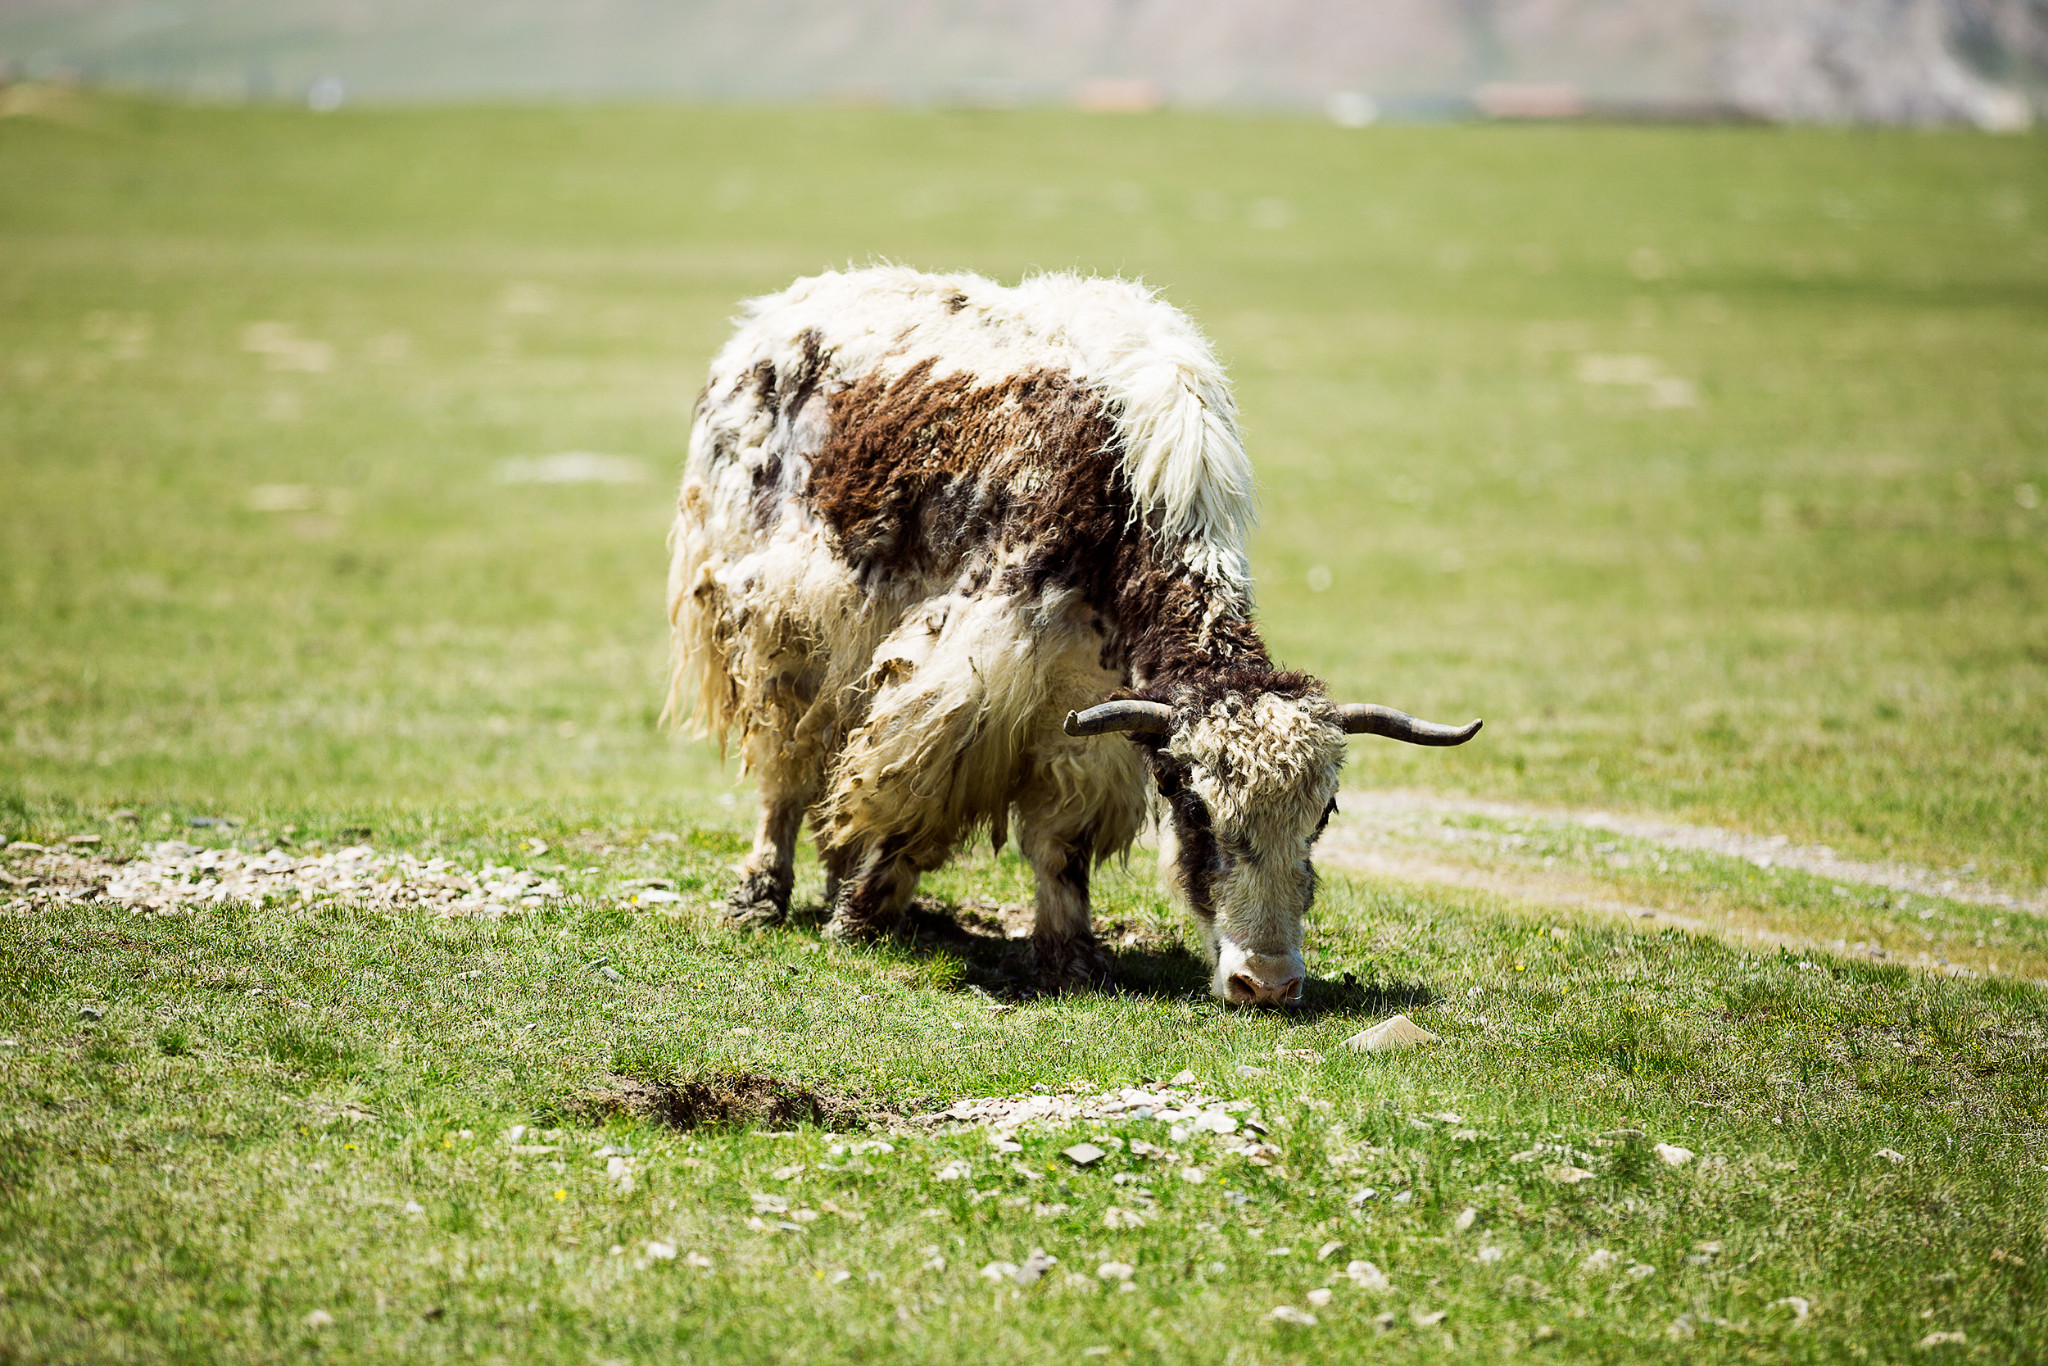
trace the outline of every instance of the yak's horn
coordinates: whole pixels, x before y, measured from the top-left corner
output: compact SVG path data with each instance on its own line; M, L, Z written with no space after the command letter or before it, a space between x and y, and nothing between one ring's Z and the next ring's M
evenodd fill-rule
M1114 732L1164 733L1170 729L1173 709L1164 703L1140 700L1122 700L1103 703L1079 712L1069 712L1062 727L1068 736L1083 736Z
M1334 708L1345 732L1352 734L1372 734L1426 746L1459 746L1474 737L1482 727L1484 721L1476 719L1461 728L1425 721L1390 707L1374 704L1343 704Z

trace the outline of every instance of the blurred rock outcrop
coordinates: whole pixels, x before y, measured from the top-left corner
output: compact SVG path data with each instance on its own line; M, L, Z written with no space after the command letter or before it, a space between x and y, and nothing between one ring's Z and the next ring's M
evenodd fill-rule
M1410 117L1467 114L1486 88L1495 110L1760 117L1779 120L2023 127L2048 93L2048 0L5 0L0 5L0 66L31 77L56 75L229 98L394 99L635 95L717 99L819 98L981 104L1081 100L1103 109L1160 104L1330 108Z

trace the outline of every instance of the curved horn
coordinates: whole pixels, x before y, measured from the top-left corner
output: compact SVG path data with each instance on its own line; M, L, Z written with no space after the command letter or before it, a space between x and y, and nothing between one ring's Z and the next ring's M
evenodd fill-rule
M1425 746L1454 746L1464 744L1480 731L1484 721L1476 719L1461 728L1425 721L1390 707L1374 704L1343 704L1333 708L1344 730L1350 734L1372 734Z
M1083 736L1114 732L1164 733L1169 730L1173 711L1171 707L1163 703L1140 700L1122 700L1103 703L1079 712L1069 712L1062 727L1068 736Z

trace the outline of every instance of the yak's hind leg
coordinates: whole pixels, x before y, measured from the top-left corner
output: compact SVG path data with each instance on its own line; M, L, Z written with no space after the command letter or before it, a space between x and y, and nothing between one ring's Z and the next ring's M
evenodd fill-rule
M825 933L828 938L845 943L869 942L893 934L901 928L921 871L903 853L900 840L883 839L861 853L835 849L827 858L828 863L836 860L847 869L837 880L837 891Z
M805 804L800 795L773 787L764 779L761 790L761 810L752 852L741 866L742 881L730 896L723 916L730 923L751 928L780 924L786 919L793 886L793 865Z

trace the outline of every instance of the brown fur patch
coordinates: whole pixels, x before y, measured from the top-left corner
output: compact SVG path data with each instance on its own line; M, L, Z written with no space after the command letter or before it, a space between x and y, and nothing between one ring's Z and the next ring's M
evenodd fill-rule
M894 378L864 376L830 393L830 435L813 459L806 500L832 531L841 555L871 583L894 576L935 576L973 593L990 586L1033 599L1054 588L1075 590L1102 616L1107 663L1180 704L1197 705L1270 669L1269 658L1237 594L1188 570L1146 519L1135 518L1113 420L1097 393L1062 373L1042 370L983 385L967 374L935 378L927 361ZM1273 676L1282 689L1313 686L1292 674Z

